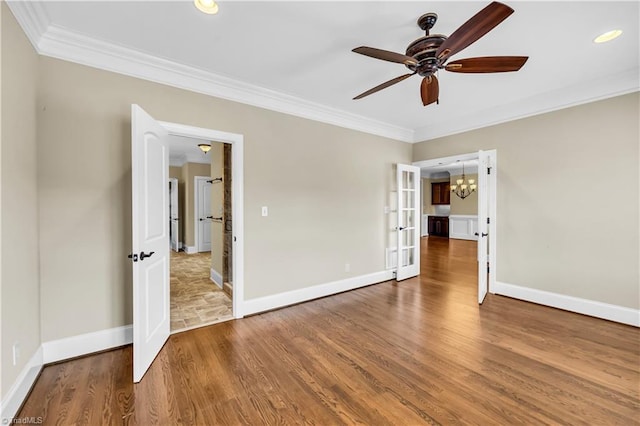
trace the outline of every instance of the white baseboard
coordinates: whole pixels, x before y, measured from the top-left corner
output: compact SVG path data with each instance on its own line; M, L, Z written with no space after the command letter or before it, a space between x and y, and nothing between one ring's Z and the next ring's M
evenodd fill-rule
M193 254L198 253L197 247L195 246L184 246L184 251L188 254Z
M210 279L221 289L223 289L223 279L221 274L212 268L210 270Z
M0 418L5 425L6 419L11 419L16 417L18 411L38 376L43 366L43 355L42 346L39 347L20 373L15 381L2 400L0 408Z
M243 301L243 314L248 315L266 311L335 294L365 286L393 279L394 275L394 271L388 270L327 283L301 289Z
M552 307L595 317L638 327L640 327L640 310L574 297L506 283L502 282L496 282L493 289L493 293Z
M129 344L133 342L133 332L132 325L123 326L56 340L42 343L44 364L55 362L109 349Z

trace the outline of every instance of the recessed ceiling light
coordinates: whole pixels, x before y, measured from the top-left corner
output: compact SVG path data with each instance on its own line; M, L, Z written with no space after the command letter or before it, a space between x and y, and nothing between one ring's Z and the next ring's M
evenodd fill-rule
M596 43L602 43L610 41L616 38L622 34L622 30L613 30L604 33L600 35L593 40Z
M218 7L217 3L213 0L194 0L194 3L197 8L204 13L209 14L216 14L218 11Z

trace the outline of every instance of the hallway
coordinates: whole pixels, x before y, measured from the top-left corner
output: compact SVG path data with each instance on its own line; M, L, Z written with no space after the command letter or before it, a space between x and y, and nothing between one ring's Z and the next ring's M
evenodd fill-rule
M232 299L224 292L210 279L211 253L207 252L192 254L187 254L183 252L171 252L170 283L171 332L186 330L227 320L232 318Z

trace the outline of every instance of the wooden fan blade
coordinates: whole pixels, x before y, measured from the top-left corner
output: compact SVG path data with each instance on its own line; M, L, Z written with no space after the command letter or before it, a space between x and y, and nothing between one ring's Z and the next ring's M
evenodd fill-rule
M424 78L421 84L421 96L424 107L425 106L437 101L439 97L439 85L437 77L435 75L431 75Z
M479 12L461 26L444 41L436 51L436 56L440 59L445 59L467 47L486 34L512 14L514 10L508 6L494 1Z
M363 46L352 49L352 51L363 55L379 59L396 63L401 63L407 65L416 65L419 63L415 59L409 56L389 51Z
M353 98L353 100L361 99L362 98L381 90L399 82L411 76L415 75L415 73L410 73L395 78L379 85Z
M463 73L486 73L509 72L517 71L525 64L528 59L526 56L497 56L493 57L482 57L470 58L458 60L449 63L444 67L447 71Z

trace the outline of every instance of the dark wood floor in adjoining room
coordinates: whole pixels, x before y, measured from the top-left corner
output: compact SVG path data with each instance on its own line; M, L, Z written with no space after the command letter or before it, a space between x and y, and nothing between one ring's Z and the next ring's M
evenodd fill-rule
M131 346L47 367L43 371L19 416L43 416L45 424L119 425L186 424L208 425L317 424L415 425L420 424L639 424L640 332L635 328L489 294L482 307L477 306L475 243L431 237L422 239L422 276L399 283L387 282L271 312L172 335L141 383L132 385Z

